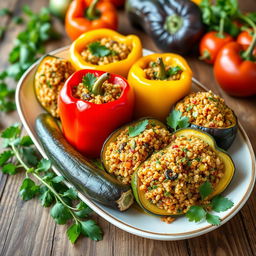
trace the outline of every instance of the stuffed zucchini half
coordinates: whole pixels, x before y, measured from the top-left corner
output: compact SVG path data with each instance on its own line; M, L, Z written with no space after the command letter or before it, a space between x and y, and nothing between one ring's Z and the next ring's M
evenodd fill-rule
M222 98L210 92L202 92L192 93L187 96L176 104L175 109L181 111L183 116L189 117L190 127L202 130L208 133L214 137L218 146L223 149L226 150L231 146L236 136L238 128L237 118L232 109L227 106Z
M55 119L50 115L45 113L38 116L35 124L36 128L36 132L47 156L62 175L84 195L100 203L117 209L123 211L129 208L132 204L134 200L130 186L125 185L121 183L96 166L93 161L85 157L75 150L65 139L62 132L55 121Z
M202 203L199 191L199 187L206 182L210 182L213 189L212 193L206 200L210 199L216 195L222 193L231 181L235 170L234 164L230 156L225 152L216 146L215 140L208 134L196 129L187 128L181 129L174 133L173 139L170 145L164 149L151 155L133 174L131 183L135 198L138 204L146 211L152 214L162 216L177 216L186 213L191 206Z

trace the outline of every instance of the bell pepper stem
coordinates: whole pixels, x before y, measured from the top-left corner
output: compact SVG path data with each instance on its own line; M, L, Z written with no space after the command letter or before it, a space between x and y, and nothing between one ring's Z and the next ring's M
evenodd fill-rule
M183 24L183 20L182 17L179 16L175 14L174 15L168 16L166 19L164 26L165 30L167 30L169 34L174 34L181 28Z
M93 0L89 6L86 12L86 15L89 20L93 20L97 18L98 17L98 13L96 7L96 6L99 1L100 0Z
M164 80L167 76L164 63L162 58L160 57L159 57L156 62L159 69L157 74L157 78L161 80Z
M95 95L102 95L103 93L102 87L104 82L109 79L110 75L110 73L105 73L103 74L97 79L92 88L92 93Z
M254 22L248 17L244 15L241 15L238 17L247 23L252 27L253 31L253 36L252 41L246 51L242 53L242 57L246 60L249 60L254 61L255 59L253 53L254 49L256 46L256 26Z

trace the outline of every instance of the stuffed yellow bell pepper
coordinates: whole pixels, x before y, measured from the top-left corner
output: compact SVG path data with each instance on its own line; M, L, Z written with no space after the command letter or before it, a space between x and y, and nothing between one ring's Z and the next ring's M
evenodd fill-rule
M134 64L131 69L128 76L128 83L134 88L136 102L135 103L135 116L138 117L148 116L156 118L160 120L165 120L173 104L175 103L189 93L192 83L192 72L185 59L177 54L166 53L164 54L153 54L143 57Z
M73 66L77 69L92 69L105 71L111 73L118 74L122 76L127 77L129 70L134 63L142 56L142 47L140 39L137 36L133 35L124 36L112 30L108 29L98 29L87 32L83 34L77 39L73 42L70 48L70 59Z

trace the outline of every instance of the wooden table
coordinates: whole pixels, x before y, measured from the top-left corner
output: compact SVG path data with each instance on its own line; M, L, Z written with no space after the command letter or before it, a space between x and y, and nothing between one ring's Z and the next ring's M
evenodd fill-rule
M43 255L47 256L54 255L122 255L139 256L188 255L198 256L205 255L241 255L256 255L256 194L254 190L249 200L240 212L229 222L213 232L193 239L171 242L166 242L144 239L125 232L110 224L100 217L95 217L105 233L103 241L94 242L86 238L79 239L75 245L70 244L66 236L66 226L56 225L49 213L49 209L42 208L37 200L25 202L20 199L18 192L23 177L22 173L12 177L0 174L0 255L14 256ZM234 109L240 121L243 125L251 140L255 151L256 149L256 97L241 99L229 97L220 89L214 79L212 67L201 62L191 56L188 60L194 72L194 76L211 89L225 98L226 102ZM0 19L1 26L7 27L7 32L4 38L0 42L0 71L8 65L7 54L11 49L16 35L22 27L11 25L8 16ZM0 0L0 9L8 6L17 16L21 11L21 6L26 3L36 12L43 6L47 5L47 0L36 1L32 0ZM120 10L120 32L125 34L132 33L138 34L142 40L144 47L154 51L158 51L148 36L130 27L124 13ZM0 113L0 129L20 120L15 112L7 115ZM239 0L240 4L243 11L256 11L256 0ZM47 44L47 51L69 44L70 40L66 36L61 40ZM63 32L63 25L56 21L56 26Z

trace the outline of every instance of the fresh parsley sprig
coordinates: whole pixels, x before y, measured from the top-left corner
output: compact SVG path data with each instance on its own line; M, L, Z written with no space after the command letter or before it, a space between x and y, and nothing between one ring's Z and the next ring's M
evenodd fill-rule
M17 24L25 23L24 26L25 26L24 30L20 32L14 42L14 46L9 54L9 65L6 70L0 72L0 111L6 112L11 111L15 109L15 104L13 98L12 99L13 90L9 89L7 85L6 78L11 78L18 81L23 74L41 55L45 53L44 43L50 39L56 39L60 37L60 34L53 30L52 19L49 10L46 8L42 8L39 13L33 13L29 6L25 5L22 9L24 14L27 18L26 23L22 17L14 17L13 21ZM0 14L4 15L11 14L7 9L1 9ZM3 35L5 31L5 27L0 27L0 40Z
M93 240L101 240L103 234L100 228L94 220L88 219L89 214L93 211L84 203L78 199L77 191L73 188L68 188L61 182L65 179L61 176L56 176L51 170L51 162L46 159L39 160L32 141L29 136L21 136L21 127L18 123L4 130L1 134L5 150L0 155L0 167L3 173L11 175L16 174L19 170L24 169L25 171L25 177L21 185L19 193L23 200L29 200L33 198L38 197L43 207L51 207L50 214L57 224L65 224L71 221L71 224L67 231L67 236L72 243L75 243L79 236L83 235L92 239ZM37 183L33 181L37 179Z
M84 77L83 75L82 81L83 85L87 88L89 92L92 92L92 88L95 83L97 79L97 77L92 73L87 73Z
M103 45L99 42L94 42L89 44L88 48L91 54L97 57L103 57L111 55L116 55L116 52L110 49Z
M181 112L177 110L172 110L167 118L167 125L175 131L180 128L185 128L189 127L189 118L185 116L182 116L182 112Z
M138 123L138 124L134 126L130 126L128 131L129 137L133 137L137 136L145 130L149 122L147 121L149 120L144 120Z
M209 213L209 209L210 209L215 212L222 212L227 210L231 208L234 204L231 200L220 195L216 195L210 202L210 204L206 205L195 205L190 207L185 216L187 217L189 221L194 222L192 221L197 222L205 220L209 223L213 225L220 225L221 219L216 215ZM202 200L205 200L213 191L212 184L208 181L206 181L200 186L199 191Z

